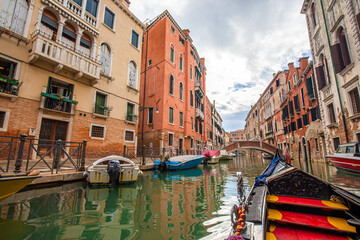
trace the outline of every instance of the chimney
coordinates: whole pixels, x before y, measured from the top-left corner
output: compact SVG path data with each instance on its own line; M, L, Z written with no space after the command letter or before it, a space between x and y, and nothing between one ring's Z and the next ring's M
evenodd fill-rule
M291 62L289 63L288 64L288 69L290 69L294 68L294 64L295 63Z
M304 58L300 58L299 61L300 65L299 63L300 66L300 69L303 70L308 66L308 58L310 57L302 57Z
M188 30L190 29L184 29L182 30L185 35L189 36L190 31Z

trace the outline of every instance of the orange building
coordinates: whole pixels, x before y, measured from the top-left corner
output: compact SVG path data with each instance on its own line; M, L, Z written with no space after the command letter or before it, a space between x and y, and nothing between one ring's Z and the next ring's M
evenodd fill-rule
M200 58L189 34L190 31L181 28L166 10L148 25L144 33L141 73L140 107L138 143L139 146L153 147L171 149L177 149L181 151L188 150L195 150L202 151L206 137L205 110L206 106L205 85L205 78L206 72L205 63L205 59Z
M230 132L229 137L230 144L241 141L245 141L246 139L246 135L244 129L239 129L241 130L232 131Z

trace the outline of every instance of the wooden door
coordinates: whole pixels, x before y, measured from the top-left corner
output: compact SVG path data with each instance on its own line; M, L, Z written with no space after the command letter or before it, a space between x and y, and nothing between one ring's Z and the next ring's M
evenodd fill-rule
M52 141L47 141L50 140L60 140L64 141L66 140L67 128L68 123L67 122L59 121L48 119L42 119L42 123L41 126L39 140L40 138L39 145L39 150L46 151L47 151L53 146L54 142Z

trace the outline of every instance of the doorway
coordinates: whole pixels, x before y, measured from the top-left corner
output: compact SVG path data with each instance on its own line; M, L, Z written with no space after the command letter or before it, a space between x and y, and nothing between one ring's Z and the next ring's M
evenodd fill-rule
M180 155L182 153L183 149L183 139L179 139L179 147Z
M60 140L64 141L66 140L67 132L68 122L54 120L48 119L43 118L42 120L39 138L39 151L46 152L52 147L54 143L55 142L52 141L61 139Z

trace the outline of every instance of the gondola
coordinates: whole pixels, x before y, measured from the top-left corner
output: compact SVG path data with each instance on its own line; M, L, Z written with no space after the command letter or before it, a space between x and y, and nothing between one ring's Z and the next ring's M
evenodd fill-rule
M277 154L262 174L256 178L255 183L247 197L242 200L239 207L235 205L231 214L233 225L232 234L226 239L276 239L280 240L301 239L360 239L360 198L353 194L305 172L287 163Z

